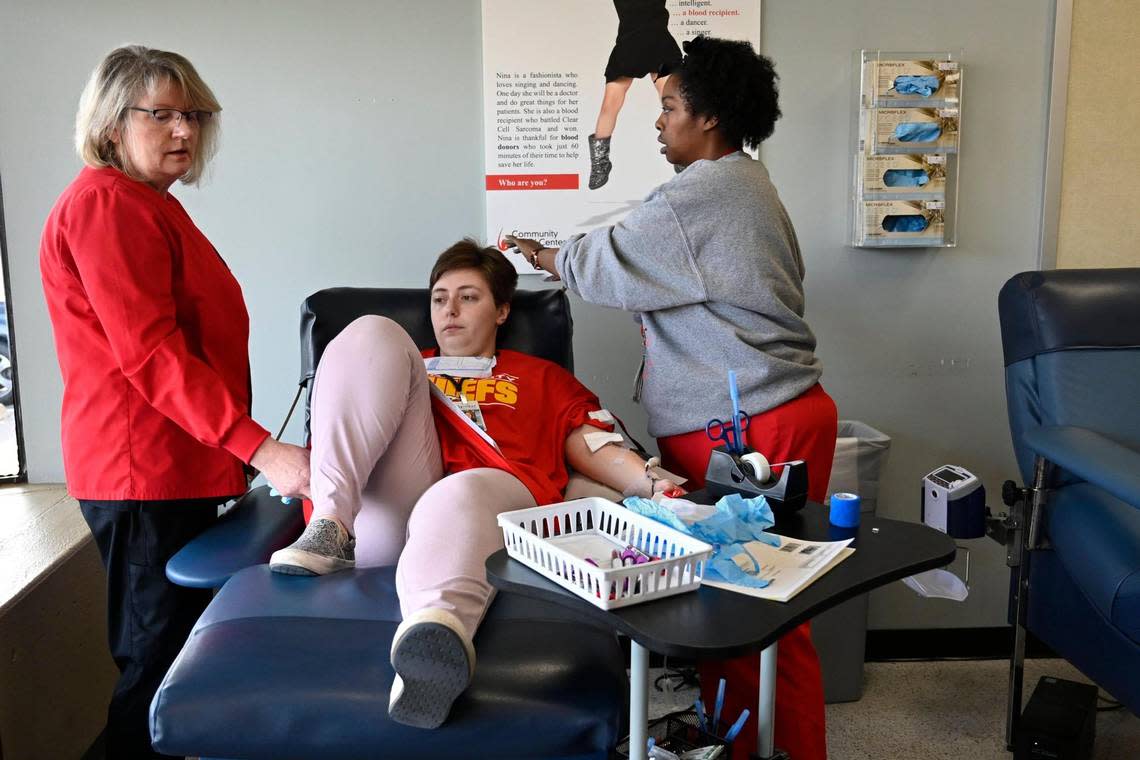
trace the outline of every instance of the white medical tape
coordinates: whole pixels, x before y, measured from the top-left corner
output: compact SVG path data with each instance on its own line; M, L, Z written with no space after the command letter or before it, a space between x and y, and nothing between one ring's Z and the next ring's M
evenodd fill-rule
M596 452L604 446L611 443L621 444L624 439L620 434L606 431L588 432L584 436L585 442L592 453Z
M753 471L755 479L761 483L768 481L771 475L771 468L769 463L763 455L757 452L750 452L742 456L741 460L749 465Z

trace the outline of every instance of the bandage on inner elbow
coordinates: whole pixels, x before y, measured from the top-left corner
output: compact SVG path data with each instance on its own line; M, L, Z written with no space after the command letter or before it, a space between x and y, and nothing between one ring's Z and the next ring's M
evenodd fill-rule
M922 169L890 169L885 172L882 179L885 186L890 187L920 187L926 185L930 179L928 173Z
M922 232L928 227L928 220L922 214L915 214L913 215L888 215L883 218L882 227L886 232Z
M930 75L900 75L894 79L894 88L897 94L914 95L928 97L940 88L939 77Z
M940 124L928 122L907 122L896 125L893 136L900 142L933 142L939 138L942 130Z

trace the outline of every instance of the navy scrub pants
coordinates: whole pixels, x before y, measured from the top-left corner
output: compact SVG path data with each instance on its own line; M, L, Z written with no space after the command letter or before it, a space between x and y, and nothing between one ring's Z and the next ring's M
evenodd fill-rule
M110 651L120 673L110 702L104 738L107 758L134 758L167 757L152 750L149 729L149 705L163 677L188 637L190 630L211 599L212 590L183 588L170 583L165 576L166 560L216 520L217 506L225 499L203 499L156 501L79 501L80 508L98 546L107 575L107 610Z

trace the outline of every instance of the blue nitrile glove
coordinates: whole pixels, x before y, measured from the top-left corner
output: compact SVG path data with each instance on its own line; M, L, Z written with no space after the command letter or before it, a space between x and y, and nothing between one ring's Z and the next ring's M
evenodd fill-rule
M940 87L939 77L930 75L902 75L895 78L894 83L894 88L897 94L916 95L928 97Z
M711 577L743 586L758 588L766 587L770 582L745 573L732 559L738 555L750 556L742 545L754 539L779 547L780 537L764 532L775 523L772 510L763 496L746 498L738 494L728 494L717 501L715 505L697 505L685 499L663 499L660 503L637 495L626 498L623 504L632 511L655 520L712 545L715 549L706 566Z
M280 498L283 504L287 505L293 503L293 497L288 497L282 496L276 489L271 487L269 492L270 496L276 496Z
M934 142L941 136L941 126L934 122L905 122L897 125L894 131L895 138L901 142Z
M746 587L763 588L770 585L771 581L746 572L734 561L734 557L744 554L746 558L746 565L751 564L754 568L754 573L758 573L759 569L754 558L749 554L741 544L726 544L718 547L706 564L706 570L708 577L712 580L718 580Z
M780 546L780 539L776 536L766 533L767 528L773 527L775 521L773 513L765 497L761 496L746 498L738 494L732 493L721 498L717 503L718 510L722 506L732 512L748 530L740 536L742 540L759 540L774 546Z
M922 232L927 228L928 222L924 215L918 214L911 215L888 215L884 217L882 224L883 229L889 232Z
M660 503L643 497L631 496L622 502L630 510L655 520L710 544L728 544L759 540L775 546L779 546L779 538L766 533L766 529L774 525L774 516L764 496L745 498L737 494L730 494L723 497L712 506L698 505L683 499L664 499Z
M883 176L883 182L888 187L919 187L923 186L929 182L929 176L925 170L921 169L890 169L885 172Z
M676 513L659 503L650 499L638 496L630 496L623 501L623 505L632 511L666 525L685 534L691 535L689 524L683 521Z

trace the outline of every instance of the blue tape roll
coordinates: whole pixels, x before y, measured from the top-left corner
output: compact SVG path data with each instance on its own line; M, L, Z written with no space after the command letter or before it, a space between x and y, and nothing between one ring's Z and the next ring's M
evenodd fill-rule
M830 523L836 526L844 528L853 528L859 525L860 517L861 499L857 494L839 492L832 495L830 501Z

